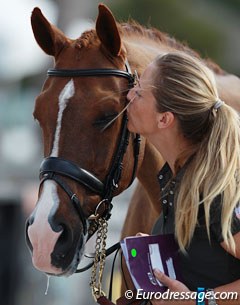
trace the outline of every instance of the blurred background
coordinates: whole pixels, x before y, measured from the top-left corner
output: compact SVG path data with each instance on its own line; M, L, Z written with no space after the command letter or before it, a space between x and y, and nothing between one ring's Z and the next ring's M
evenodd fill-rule
M42 145L39 127L33 118L34 99L39 93L46 76L47 69L52 66L52 59L46 56L38 47L31 32L30 19L31 12L35 6L40 7L47 18L56 25L71 38L77 38L82 30L94 22L98 12L97 3L102 2L109 6L118 21L126 21L131 18L146 26L153 26L188 44L204 57L209 57L219 64L224 70L240 76L240 0L140 0L110 0L106 1L86 0L20 0L7 1L3 0L1 5L0 18L0 305L61 305L94 304L88 284L90 274L74 275L68 279L56 278L51 278L49 290L47 296L45 293L47 282L46 276L37 271L32 267L30 255L25 245L24 236L24 224L36 201L38 182L38 171L42 156ZM110 233L108 246L118 240L133 187L115 199L114 204L113 216L110 222ZM119 274L116 273L114 291L119 285ZM106 272L106 283L108 280L108 266Z

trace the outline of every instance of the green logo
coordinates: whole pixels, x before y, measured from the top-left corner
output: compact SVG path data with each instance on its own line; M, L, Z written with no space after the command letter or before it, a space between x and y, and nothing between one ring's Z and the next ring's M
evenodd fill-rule
M131 253L132 257L136 257L137 255L137 251L134 247L132 250L131 248Z

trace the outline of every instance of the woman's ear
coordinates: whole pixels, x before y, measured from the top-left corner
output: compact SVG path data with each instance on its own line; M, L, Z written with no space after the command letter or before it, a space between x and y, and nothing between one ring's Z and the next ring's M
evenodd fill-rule
M158 113L157 117L157 121L158 127L159 129L163 129L166 128L171 127L175 120L175 117L173 113L168 111L166 112Z

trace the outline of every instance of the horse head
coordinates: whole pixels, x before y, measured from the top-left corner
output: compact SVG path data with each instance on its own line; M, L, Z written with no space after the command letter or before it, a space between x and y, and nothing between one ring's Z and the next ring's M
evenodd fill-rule
M103 5L99 5L99 13L96 23L96 29L85 32L77 39L69 39L56 27L47 20L38 8L34 9L31 20L34 35L37 42L44 52L55 58L55 68L48 71L48 77L45 82L42 91L35 101L34 117L39 123L43 133L44 153L44 160L40 169L40 176L41 180L38 199L35 209L27 220L26 229L26 236L28 245L32 253L33 264L38 269L49 274L60 275L69 275L75 272L81 257L86 240L92 234L90 230L92 222L97 222L89 218L93 213L95 218L102 217L109 218L112 197L120 193L130 185L137 167L134 157L134 135L129 134L126 127L127 118L125 114L117 117L123 110L126 105L126 97L130 84L133 80L132 75L127 71L128 67L125 47L122 42L117 24L111 12Z

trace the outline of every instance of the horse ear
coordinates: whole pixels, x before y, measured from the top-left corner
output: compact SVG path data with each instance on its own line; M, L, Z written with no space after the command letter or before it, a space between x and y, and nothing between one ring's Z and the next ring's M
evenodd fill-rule
M49 55L56 57L57 55L63 47L66 42L67 39L63 33L57 28L53 25L48 22L48 21L43 15L40 9L36 7L33 11L32 14L31 19L31 23L35 39L43 51Z
M120 33L119 33L115 19L111 12L105 5L101 4L100 3L98 7L99 9L99 14L96 23L96 31L99 38L102 43L109 52L114 56L119 56L121 49L121 40Z

